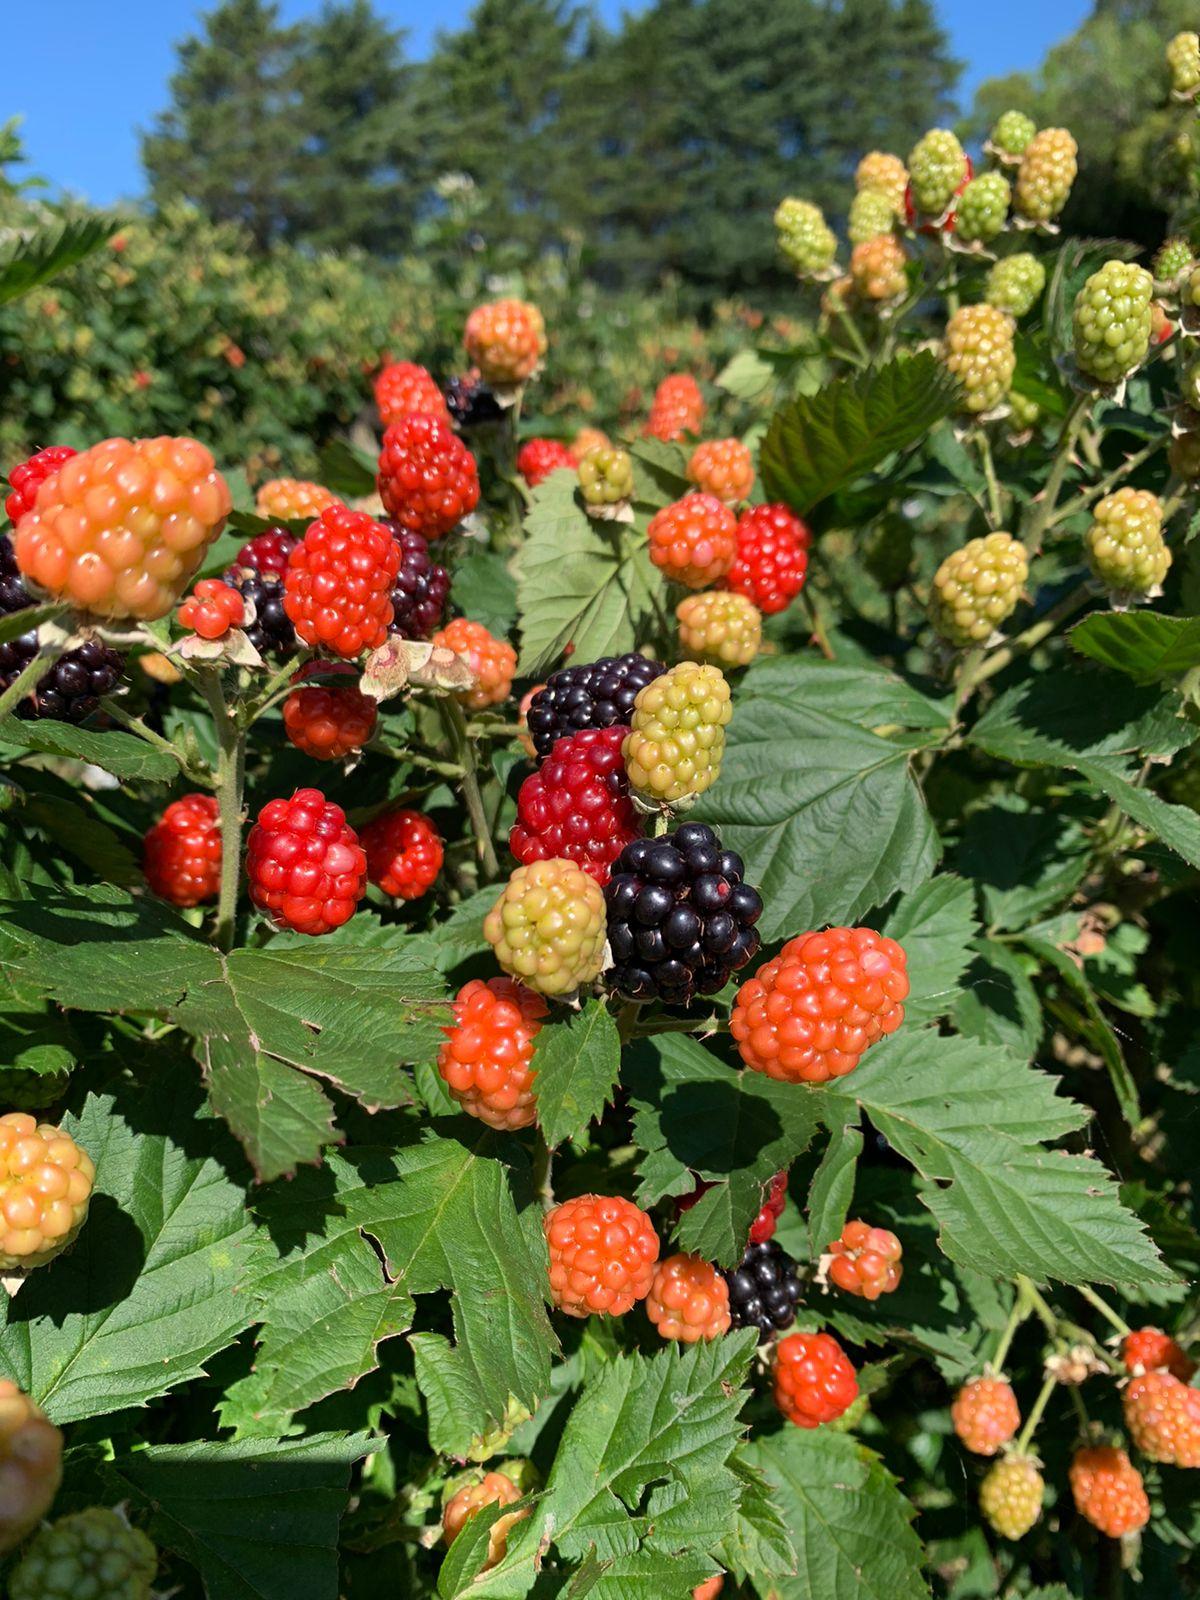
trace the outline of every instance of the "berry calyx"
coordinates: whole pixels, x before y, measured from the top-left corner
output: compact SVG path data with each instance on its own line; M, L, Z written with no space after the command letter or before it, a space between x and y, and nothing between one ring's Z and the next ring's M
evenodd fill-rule
M517 800L517 820L510 833L510 850L523 863L559 857L574 860L601 884L608 882L611 863L639 832L638 815L631 799L622 754L626 728L588 729L558 741L545 763L523 781Z
M1150 1508L1141 1477L1124 1450L1113 1446L1098 1445L1081 1448L1075 1452L1069 1470L1069 1481L1076 1509L1083 1518L1109 1537L1120 1538L1145 1526L1150 1516Z
M503 969L543 995L565 995L598 977L604 962L606 931L604 894L593 877L573 861L559 858L535 861L516 869L484 922L484 933Z
M77 452L69 446L52 446L41 450L12 469L8 476L10 491L5 500L5 512L10 522L15 526L23 516L34 508L41 484Z
M514 299L502 299L475 308L466 319L463 342L469 358L477 368L485 381L494 388L511 388L524 383L538 370L547 347L544 320L539 309L531 304Z
M64 1517L38 1532L13 1572L9 1589L11 1600L77 1600L85 1594L91 1600L149 1600L158 1560L154 1545L143 1532L131 1526L120 1512L103 1507L93 1507Z
M659 1239L648 1216L625 1198L587 1194L554 1207L543 1219L549 1254L550 1296L556 1306L571 1316L622 1315L647 1296L653 1283L660 1249Z
M732 566L737 552L737 521L732 511L713 495L692 491L678 501L659 510L650 521L648 535L650 559L667 577L692 589L704 589L726 575Z
M212 794L193 793L172 802L145 835L143 845L143 871L151 891L171 903L183 907L191 907L216 898L220 888L221 844L218 801Z
M381 423L386 428L408 414L426 414L449 420L449 413L442 391L426 368L414 363L402 361L386 365L374 379L373 392Z
M477 1483L460 1488L447 1502L443 1512L443 1538L447 1546L451 1545L469 1519L484 1505L497 1503L503 1506L512 1504L521 1499L520 1490L504 1473L490 1471ZM499 1564L507 1553L507 1539L512 1526L530 1515L527 1508L518 1512L500 1516L489 1529L487 1558L480 1570L486 1571Z
M961 386L961 407L970 414L990 413L1002 403L1010 388L1016 364L1014 341L1015 326L1010 316L993 305L983 303L962 307L952 315L946 326L942 354L943 363Z
M859 1220L850 1220L845 1224L841 1236L828 1247L833 1258L828 1267L828 1280L845 1292L873 1301L898 1288L902 1275L902 1244L894 1233Z
M779 1410L792 1424L809 1429L834 1421L844 1413L857 1397L858 1387L855 1369L837 1341L826 1333L798 1333L780 1339L775 1351L774 1397Z
M1015 1540L1024 1536L1040 1518L1044 1495L1044 1480L1035 1462L1026 1456L1010 1455L995 1463L986 1474L980 1486L979 1499L981 1513L990 1526L1004 1538Z
M432 887L443 865L444 849L441 835L431 819L414 810L402 808L383 812L362 827L358 838L366 856L368 880L386 894L405 901L420 898Z
M16 1111L0 1116L0 1270L32 1269L50 1263L76 1239L86 1220L96 1171L91 1158L69 1135L54 1126L38 1123L32 1115Z
M677 1253L660 1262L655 1271L645 1303L647 1315L663 1338L690 1344L719 1337L731 1327L728 1285L716 1268L697 1255Z
M558 739L592 728L628 727L639 691L667 670L664 666L637 653L605 658L586 664L559 669L532 695L525 716L538 758L548 757Z
M357 836L347 823L342 808L330 802L316 788L297 789L290 799L275 799L264 805L248 837L245 869L251 901L271 918L275 926L314 936L328 933L348 920L366 891L366 857Z
M624 749L626 768L633 790L651 805L677 805L703 794L718 778L724 750L724 730L732 715L729 686L717 666L684 661L653 680L637 696Z
M1121 1356L1127 1371L1134 1376L1147 1372L1165 1370L1181 1382L1188 1384L1197 1370L1195 1362L1191 1360L1175 1339L1158 1328L1146 1327L1132 1332L1125 1336L1121 1348Z
M485 981L471 980L459 992L453 1005L455 1024L444 1029L445 1038L438 1055L438 1070L452 1097L467 1112L497 1130L518 1130L536 1122L536 1104L532 1089L536 1074L532 1067L534 1042L549 1008L542 997L510 977L494 977Z
M191 594L177 609L180 626L207 640L222 638L232 628L240 627L245 619L245 607L242 594L235 588L220 580L206 579L197 583Z
M846 1075L855 1068L870 1045L898 1029L904 1018L903 1002L909 991L906 953L898 943L867 928L836 927L795 937L739 989L729 1026L743 1061L753 1069L781 1081L816 1084Z
M735 558L721 585L744 595L765 615L775 614L785 609L801 590L806 577L811 536L805 524L785 505L772 503L752 507L743 512L737 523Z
M555 470L564 469L574 470L578 464L576 454L559 440L536 437L523 442L517 454L516 461L517 469L530 489L535 488L547 479Z
M1172 552L1162 536L1163 508L1158 496L1149 491L1124 487L1100 500L1093 509L1093 521L1085 536L1085 547L1092 574L1112 591L1137 597L1149 596L1160 588L1172 561Z
M985 1456L993 1456L1014 1437L1020 1425L1020 1414L1016 1398L1010 1384L1001 1377L982 1377L970 1381L959 1390L951 1406L951 1420L955 1433L966 1448L973 1453Z
M423 414L408 414L389 426L385 432L378 463L377 488L388 516L403 527L431 541L448 533L475 509L480 496L476 460L446 420Z
M433 635L432 643L453 651L464 658L478 681L472 688L457 692L457 698L470 710L481 710L504 701L509 697L517 663L516 651L507 641L496 638L480 623L461 617L454 619L445 627Z
M930 596L929 613L931 624L939 635L955 648L964 649L987 644L1000 626L1016 610L1028 573L1028 556L1022 543L1004 531L973 539L943 560L935 575Z
M279 477L263 483L257 491L255 504L256 514L265 518L286 521L304 521L316 518L327 508L341 503L336 495L324 486L313 481Z
M1065 206L1077 173L1077 144L1069 132L1060 128L1045 128L1036 133L1027 144L1021 156L1014 192L1014 205L1018 214L1030 222L1046 224L1051 222Z
M1125 1388L1122 1402L1126 1428L1136 1448L1149 1459L1184 1468L1200 1468L1200 1393L1167 1372L1156 1371L1133 1377Z
M753 457L749 448L735 437L702 442L693 451L687 463L686 475L699 491L730 505L746 500L753 490L755 475Z
M36 1403L7 1378L0 1378L0 1555L12 1550L49 1510L62 1480L63 1436Z
M401 552L389 529L365 514L338 504L327 507L291 551L284 583L284 608L300 640L311 646L321 647L348 660L384 644L393 615L390 595L400 568Z
M373 736L378 718L378 701L360 692L353 670L348 664L310 664L302 671L305 678L314 672L340 671L352 679L343 686L336 682L305 684L294 689L283 703L282 716L287 737L295 747L316 760L334 762L359 751Z
M725 668L747 666L758 655L762 637L762 616L752 602L739 592L717 590L688 596L676 607L681 651L689 659L713 664Z
M699 387L690 374L670 374L660 382L656 389L648 418L642 430L644 436L655 437L665 442L677 442L689 434L696 435L701 429L707 408Z
M788 1174L786 1170L775 1174L771 1180L767 1196L749 1231L749 1243L762 1243L772 1238L785 1205L788 1185Z
M1153 278L1149 272L1133 263L1112 259L1088 278L1074 300L1073 317L1075 361L1081 371L1104 384L1115 385L1143 361L1148 354L1152 325Z
M792 1325L803 1290L795 1262L774 1239L748 1244L739 1265L723 1274L728 1287L731 1318L734 1327L755 1326L763 1339Z

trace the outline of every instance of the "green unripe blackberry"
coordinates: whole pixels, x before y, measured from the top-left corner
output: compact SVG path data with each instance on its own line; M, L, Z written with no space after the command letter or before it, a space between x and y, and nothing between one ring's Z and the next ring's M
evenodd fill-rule
M961 407L972 414L991 412L1002 402L1009 389L1015 368L1014 323L1007 313L987 304L962 306L950 319L946 328L942 355L946 367L957 378L962 390Z
M5 1108L25 1111L40 1110L53 1105L61 1098L69 1080L69 1072L65 1071L42 1074L18 1068L0 1070L0 1100Z
M626 504L633 498L634 478L632 459L628 453L618 448L598 446L588 451L579 463L578 472L581 495L589 511L605 512Z
M1020 158L1037 132L1036 125L1030 117L1021 111L1011 109L1001 114L991 131L988 142L992 150L1002 157L1015 161Z
M1028 431L1036 425L1041 415L1040 407L1036 402L1012 390L1008 398L1013 427L1019 431Z
M1060 128L1041 129L1031 140L1022 155L1015 191L1015 208L1027 221L1048 223L1061 212L1068 198L1077 173L1077 144L1069 132Z
M729 686L716 665L682 662L648 684L637 696L623 752L631 788L645 803L675 805L691 801L711 787L719 775L725 744L724 730L732 715Z
M1041 1515L1044 1492L1044 1481L1034 1462L1027 1458L1015 1455L1004 1458L991 1467L981 1484L979 1498L981 1513L992 1528L1007 1539L1018 1540L1033 1527Z
M892 203L887 195L875 190L864 189L857 193L851 203L848 218L848 237L853 245L890 232L896 219Z
M836 254L837 240L819 207L809 202L793 198L785 198L776 209L774 220L781 252L802 276L824 273L832 264Z
M984 645L1015 610L1028 574L1028 558L1023 544L1005 531L973 539L942 562L934 577L929 606L930 621L939 635L952 645L963 649Z
M968 242L974 241L987 242L1003 231L1011 197L1011 187L1007 179L999 171L989 171L967 183L957 201L955 231L959 238Z
M921 138L911 152L908 163L912 198L918 211L936 217L943 216L968 172L966 155L957 137L946 129L932 129Z
M908 174L903 162L892 154L875 150L867 153L858 164L855 175L855 184L858 191L870 190L885 195L889 201L897 218L904 219L904 200L908 179Z
M1134 264L1112 259L1089 277L1076 297L1073 314L1075 360L1080 370L1104 384L1116 384L1145 359L1151 337L1153 280L1149 272Z
M1165 241L1160 247L1154 258L1153 273L1155 279L1161 283L1172 283L1191 267L1194 258L1190 242L1185 238L1177 236Z
M62 1518L36 1535L10 1579L10 1600L148 1600L157 1564L157 1550L143 1532L130 1526L118 1512L102 1507L94 1507Z
M1192 97L1200 86L1200 35L1193 31L1181 31L1166 46L1166 59L1171 78L1172 92L1179 96Z
M1171 564L1172 554L1162 535L1162 506L1157 496L1149 491L1124 487L1100 500L1093 510L1093 522L1085 537L1087 556L1093 574L1111 590L1144 597L1159 588Z
M1026 314L1034 307L1044 290L1046 279L1045 268L1039 258L1028 252L1021 252L998 261L990 268L985 283L984 299L987 303L1018 319Z
M603 966L606 932L604 895L597 881L584 869L565 857L533 861L516 869L484 922L484 933L504 971L545 996L567 995L597 977Z

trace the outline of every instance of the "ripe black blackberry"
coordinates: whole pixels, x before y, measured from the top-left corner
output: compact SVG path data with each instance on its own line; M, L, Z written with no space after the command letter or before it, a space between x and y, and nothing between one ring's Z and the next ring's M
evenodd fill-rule
M712 994L723 988L732 973L744 967L761 945L755 925L763 909L759 892L743 882L744 863L738 854L723 849L719 838L707 825L686 822L672 833L656 839L639 838L626 845L614 863L606 894L608 939L615 964L608 975L611 987L627 998L643 1002L656 998L673 1005L687 1005L695 994Z
M225 571L224 581L237 590L244 600L253 604L255 609L255 620L244 629L247 637L262 656L272 655L285 658L295 653L297 646L295 630L283 607L283 582L278 574L269 570L257 571L251 566L234 566Z
M95 710L98 700L116 687L122 675L123 657L100 641L93 639L66 653L42 676L32 694L22 699L15 713L25 720L49 719L80 723ZM0 539L0 615L9 615L31 606L35 602L23 583L9 538L3 535ZM36 631L31 631L0 645L0 692L7 688L38 652Z
M384 518L381 523L391 530L402 551L401 565L391 597L394 615L388 631L405 639L427 640L441 625L451 582L448 570L432 561L427 541L419 534L405 529L396 521Z
M728 1287L731 1320L734 1327L756 1326L764 1337L790 1326L795 1321L797 1305L803 1292L794 1262L774 1239L759 1243L750 1243L736 1269L721 1271Z
M608 657L553 673L529 705L526 721L540 761L550 754L556 740L586 729L628 725L637 693L667 669L661 664L633 652L619 657Z
M479 425L500 420L503 410L491 389L476 372L452 377L443 385L443 394L454 425L462 431Z

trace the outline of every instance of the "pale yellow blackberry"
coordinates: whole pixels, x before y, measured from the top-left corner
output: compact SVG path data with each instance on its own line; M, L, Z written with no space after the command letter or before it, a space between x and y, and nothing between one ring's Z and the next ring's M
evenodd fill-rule
M992 128L988 142L991 149L1003 159L1018 161L1037 132L1036 124L1029 116L1019 110L1011 109L1001 114Z
M912 199L917 210L936 218L946 212L956 192L968 174L967 157L956 135L946 129L933 129L926 133L913 148L908 161Z
M732 715L729 687L718 667L683 661L641 689L635 701L630 733L622 747L631 788L647 802L673 804L694 799L711 787L719 775L724 749L724 730Z
M145 1534L131 1526L119 1512L103 1507L94 1507L63 1517L36 1535L10 1578L10 1600L148 1600L157 1565L157 1550Z
M1006 532L996 532L973 539L941 563L934 577L929 606L930 622L941 637L959 649L984 645L1017 607L1028 573L1028 558L1022 543Z
M871 191L884 195L890 203L897 218L903 219L905 190L908 182L908 172L903 162L894 155L879 151L871 151L860 160L854 176L857 192Z
M1044 1481L1035 1462L1026 1457L1011 1455L993 1464L980 1485L979 1502L982 1516L996 1532L1011 1540L1019 1539L1033 1527L1040 1518L1044 1493Z
M1014 323L1008 314L988 304L962 306L949 320L945 332L942 357L947 369L958 379L962 392L961 407L974 415L993 411L1007 395L1015 368Z
M1011 198L1011 187L1007 178L997 171L989 171L968 182L957 201L955 229L957 236L965 242L988 242L1003 231Z
M1194 31L1180 31L1168 44L1165 51L1173 94L1190 98L1200 88L1200 36Z
M554 858L529 863L516 869L484 922L484 933L501 967L528 987L549 997L567 994L595 979L603 968L606 931L604 893L593 876L571 860Z
M1085 537L1087 556L1092 573L1111 590L1136 595L1147 595L1160 586L1171 564L1172 554L1162 535L1162 506L1157 496L1149 491L1124 487L1101 499L1093 509L1093 522Z
M1149 272L1132 263L1111 259L1088 278L1076 297L1073 312L1075 362L1081 371L1106 384L1116 384L1145 359L1151 336L1153 280Z
M1033 136L1022 155L1015 188L1015 210L1028 221L1048 223L1060 213L1069 197L1077 172L1077 143L1069 132L1061 128L1045 128Z
M581 495L588 509L607 510L629 503L634 493L634 479L632 459L626 451L613 447L601 447L597 446L587 452L579 462L578 471Z
M762 634L762 615L751 600L736 591L708 591L687 596L676 608L681 649L688 658L728 668L748 665L759 652Z
M987 303L1018 319L1028 313L1038 301L1045 287L1046 275L1045 268L1039 258L1028 252L1021 252L995 262L989 271L985 283L984 297Z
M776 209L774 217L780 251L801 275L823 274L832 264L836 254L837 240L819 207L809 202L794 198L785 198Z
M899 299L907 289L907 257L903 244L890 232L855 244L850 261L850 277L854 290L862 299L878 302Z
M1185 237L1176 236L1165 240L1155 255L1153 265L1153 274L1156 280L1165 284L1172 283L1193 265L1194 257L1190 243Z
M896 220L894 209L889 197L875 190L861 190L854 196L849 209L847 228L848 236L853 246L890 233Z

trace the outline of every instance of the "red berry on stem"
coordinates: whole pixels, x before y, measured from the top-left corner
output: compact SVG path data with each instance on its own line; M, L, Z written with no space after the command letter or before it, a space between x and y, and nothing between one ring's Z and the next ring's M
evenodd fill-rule
M619 726L606 729L589 729L558 741L542 766L524 780L517 798L517 820L510 833L510 849L522 863L559 857L574 860L602 884L608 881L611 863L640 831L638 815L631 799L621 748L628 730Z
M215 898L220 888L221 844L218 801L212 794L193 793L172 802L143 838L143 868L147 882L152 892L178 906L194 906Z
M970 1381L960 1389L951 1406L951 1418L955 1433L969 1451L985 1456L992 1456L1015 1435L1020 1425L1020 1414L1015 1395L1009 1383L1004 1378L984 1377Z
M1118 1538L1138 1530L1149 1521L1150 1510L1141 1475L1132 1465L1126 1451L1112 1446L1099 1445L1077 1449L1069 1469L1069 1481L1076 1509L1091 1524L1110 1537Z
M534 1042L549 1008L542 997L508 976L498 976L485 981L471 980L459 992L454 1003L455 1024L443 1030L447 1038L439 1052L437 1067L450 1093L466 1112L498 1130L514 1130L530 1126L536 1121L532 1064Z
M667 577L692 589L705 589L729 572L735 558L737 522L732 511L712 494L693 492L656 512L648 527L649 554L652 561Z
M378 702L359 689L354 668L347 664L310 664L301 670L301 677L311 676L314 671L343 673L351 680L344 685L336 683L305 684L293 690L283 704L282 715L287 736L293 745L314 759L324 761L338 760L361 749L372 737L378 720Z
M626 1199L589 1194L562 1203L545 1215L544 1226L549 1252L551 1298L560 1309L578 1318L594 1314L617 1316L623 1314L650 1292L660 1243L648 1216Z
M353 913L366 890L366 859L356 834L346 823L344 811L313 788L297 790L289 800L275 799L264 805L249 836L245 862L251 901L270 916L277 926L309 935L325 934L344 923Z
M180 625L207 640L219 639L232 627L240 627L245 619L245 607L242 595L237 589L220 580L206 579L197 583L192 593L177 609Z
M871 1226L859 1219L846 1222L840 1237L828 1247L833 1257L828 1270L829 1280L844 1291L871 1301L898 1288L902 1274L901 1260L902 1246L896 1235L888 1230Z
M774 1391L777 1407L788 1420L803 1428L812 1428L834 1421L844 1413L857 1397L858 1387L855 1369L836 1340L827 1333L797 1333L786 1336L776 1346Z
M575 454L558 440L536 437L526 441L518 451L516 463L518 470L530 488L535 488L559 468L575 469L578 464Z
M403 808L382 813L360 829L360 841L366 854L368 879L386 894L404 900L416 899L425 894L435 881L442 865L444 852L441 835L431 820L418 811Z
M387 514L404 528L430 540L440 538L458 525L478 505L479 483L475 459L447 421L425 414L409 414L386 428L378 465L377 486Z
M449 413L441 390L427 369L415 363L400 361L385 366L375 378L373 386L374 395L381 422L386 427L409 414L426 414L449 420Z
M1200 1468L1200 1391L1191 1388L1167 1372L1151 1372L1131 1379L1122 1394L1125 1425L1136 1448L1149 1459L1183 1468Z
M73 448L65 446L51 446L39 451L22 463L12 469L8 476L10 491L5 501L5 510L8 518L15 526L22 516L34 508L39 487L63 463L77 453Z
M1196 1370L1196 1363L1191 1360L1174 1338L1159 1329L1148 1327L1130 1333L1124 1338L1121 1349L1122 1357L1127 1370L1134 1375L1164 1369L1183 1383L1189 1383Z
M338 504L327 507L291 552L284 582L284 608L301 641L350 660L385 643L393 614L390 593L400 568L401 552L390 531L367 515Z
M645 1303L648 1317L663 1338L688 1343L716 1338L728 1331L731 1325L728 1286L716 1268L698 1256L678 1252L658 1264Z
M746 596L765 616L785 609L801 590L806 578L810 535L804 523L782 504L767 504L749 508L739 517L736 533L736 554L732 566L720 585Z
M282 578L286 572L290 553L297 541L296 537L286 528L278 527L269 529L246 542L239 551L235 566L252 568L258 574L270 573Z

